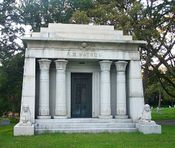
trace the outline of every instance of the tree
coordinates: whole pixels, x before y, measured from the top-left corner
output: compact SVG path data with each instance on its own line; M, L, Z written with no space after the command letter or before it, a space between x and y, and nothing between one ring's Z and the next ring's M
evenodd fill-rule
M20 106L21 95L22 85L23 68L23 64L24 58L23 53L19 53L10 58L10 60L7 60L3 61L3 65L4 66L0 67L0 109L1 107L0 113L7 111L19 112Z
M175 87L175 81L172 80L175 78L175 72L173 67L175 66L175 55L173 55L173 48L175 44L175 36L174 31L175 17L174 13L173 13L175 9L175 2L171 0L169 1L163 1L159 4L158 1L147 1L147 5L144 14L144 16L149 23L146 27L142 34L143 34L144 38L147 42L148 43L146 47L140 48L141 55L143 68L144 70L144 83L146 83L147 79L155 74L157 79L163 88L166 93L172 97L175 97L175 92L171 90ZM159 70L162 66L166 68L167 70L166 74L160 73ZM150 66L154 70L150 71ZM156 62L158 64L153 64ZM170 87L165 87L168 85ZM140 34L141 37L141 33L137 33ZM167 88L171 88L171 89L167 89Z
M91 0L21 0L20 3L16 3L16 0L4 0L0 5L0 35L1 33L0 40L0 58L2 61L2 67L0 67L0 104L1 112L9 110L15 111L19 111L20 97L21 99L22 76L24 53L25 46L23 44L20 37L24 32L24 25L31 25L33 31L39 31L40 27L46 26L50 23L68 23L74 11L77 10L87 9L91 5Z
M124 0L126 1L113 0L109 1L105 0L95 0L93 7L87 10L83 11L82 17L86 18L85 23L93 22L95 24L103 24L114 25L116 29L120 29L124 30L124 34L129 34L133 35L134 39L143 40L147 41L147 46L141 46L139 49L141 57L143 73L144 77L144 84L149 80L147 79L156 73L156 78L160 83L163 88L169 96L175 97L175 91L171 91L167 89L165 85L171 85L175 90L175 83L170 77L175 78L175 71L170 68L175 66L175 55L173 55L173 48L175 48L175 36L174 32L175 16L174 12L175 10L175 2L172 0L166 0L162 1L156 0L147 0L146 3L143 3L142 0ZM81 23L83 19L80 17L82 12L78 10L73 14L72 19L75 22ZM171 76L169 76L159 73L159 69L161 66L165 67ZM151 67L153 70L149 71Z
M171 104L172 106L174 101L175 103L175 99L173 99L173 97L168 94L167 93L163 88L161 84L157 78L155 73L151 78L150 76L146 82L145 89L145 96L147 104L149 102L153 105L155 105L155 100L159 109L160 108L162 103L168 105L167 102L171 102ZM173 83L175 80L175 79L172 79L171 75L169 75L169 73L162 70L159 70L159 73L163 75L168 75L166 76L170 78ZM165 86L166 84L166 89L167 89L172 92L174 91L172 90L174 90L172 86L168 85L167 85L165 81L162 81Z
M9 111L10 110L15 111L19 111L20 98L22 81L23 59L24 54L24 50L20 37L23 33L24 31L21 25L22 21L21 10L17 7L17 3L15 3L15 0L4 0L4 1L0 3L0 57L2 64L0 68L0 114L5 111Z
M0 58L3 59L3 66L0 71L0 83L4 86L10 83L7 81L13 78L14 83L17 80L22 85L21 81L22 73L17 74L18 78L11 76L8 72L15 67L8 66L17 63L22 68L22 64L20 64L15 60L16 58L21 62L20 58L23 59L25 46L24 48L18 37L23 34L24 30L21 24L31 25L33 31L39 31L40 27L46 26L50 23L80 23L85 24L89 23L100 24L114 25L116 29L124 30L124 34L128 34L133 35L134 39L146 40L148 44L139 48L141 55L144 83L146 88L148 83L146 83L155 73L155 79L159 81L165 92L171 96L175 96L174 92L175 84L174 80L175 76L175 71L173 67L175 66L175 57L172 52L175 42L174 34L175 14L174 15L175 7L175 2L172 0L146 0L146 4L142 2L142 0L101 0L21 0L21 3L17 5L14 0L4 0L0 5ZM12 92L9 96L6 91L2 91L3 88L1 84L0 90L3 96L3 99L8 99ZM167 73L165 74L160 73L159 70L162 65L167 68ZM15 86L14 89L13 94L19 93ZM8 77L4 76L6 73Z
M22 11L22 15L24 18L24 24L28 24L31 25L33 30L35 31L39 31L40 27L48 26L48 23L69 23L72 15L75 10L85 10L91 7L92 5L92 0L22 0L22 2L20 8L23 12Z
M23 34L24 30L23 29L20 25L22 21L22 16L20 15L20 11L18 8L16 2L15 4L15 0L5 0L1 3L0 4L0 42L0 59L5 60L7 60L16 53L22 51L23 51L22 44L17 43L20 42L20 38L19 37Z

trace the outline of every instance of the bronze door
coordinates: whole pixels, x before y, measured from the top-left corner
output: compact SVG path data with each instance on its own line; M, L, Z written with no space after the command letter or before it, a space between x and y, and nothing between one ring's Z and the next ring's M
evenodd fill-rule
M71 117L74 118L87 118L92 117L92 74L90 73L72 73L71 76Z

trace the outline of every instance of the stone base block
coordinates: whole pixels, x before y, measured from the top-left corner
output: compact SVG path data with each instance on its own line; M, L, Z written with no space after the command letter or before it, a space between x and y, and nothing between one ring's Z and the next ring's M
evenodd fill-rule
M127 119L128 117L128 115L116 115L115 118L118 119Z
M112 119L113 118L112 115L108 116L100 115L99 118L102 119Z
M161 134L161 126L156 124L148 124L136 123L136 127L138 130L139 131L145 134Z
M51 119L51 116L37 116L38 119Z
M69 117L66 116L54 116L54 119L65 119Z
M137 130L135 126L135 122L134 124L131 119L111 119L87 118L71 118L69 119L36 119L35 122L35 132L36 134L45 133L56 133L54 132L63 133L97 133L110 132L108 133L117 132L136 132Z
M34 135L34 125L29 125L31 126L27 125L22 125L18 123L18 124L14 126L14 136L27 136Z

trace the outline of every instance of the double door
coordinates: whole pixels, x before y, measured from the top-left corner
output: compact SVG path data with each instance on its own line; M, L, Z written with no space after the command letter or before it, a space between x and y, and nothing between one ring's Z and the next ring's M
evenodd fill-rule
M74 118L91 118L92 116L92 73L72 73L71 76L71 117Z

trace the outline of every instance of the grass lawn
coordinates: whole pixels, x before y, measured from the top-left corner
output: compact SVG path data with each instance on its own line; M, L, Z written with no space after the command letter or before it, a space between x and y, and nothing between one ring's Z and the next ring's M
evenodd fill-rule
M153 120L159 121L160 120L175 120L175 108L161 108L160 112L158 114L157 111L158 110L154 109L152 111L152 116Z
M14 137L12 132L14 124L9 126L0 126L0 148L43 148L47 147L60 148L74 148L78 147L83 148L92 148L90 147L99 148L111 148L109 147L115 148L119 147L120 148L126 148L124 147L131 148L129 147L138 148L147 147L153 148L157 148L161 147L166 148L174 148L175 146L175 126L162 126L162 134L158 135L154 134L150 135L145 135L141 133L137 132L133 133L115 133L107 134L109 133L93 134L59 134L61 133L53 134L45 134L41 135L29 136ZM157 120L171 119L175 119L175 109L174 108L170 109L163 109L160 115L154 110L153 113L153 118Z
M51 147L56 148L54 147L61 148L73 148L77 147L84 148L92 148L90 147L99 148L108 148L112 147L116 148L118 147L123 148L127 147L128 148L132 147L135 148L140 148L144 147L157 148L162 147L173 148L175 145L175 127L171 126L163 126L163 131L161 135L144 135L140 133L137 132L133 133L116 133L108 134L109 133L96 134L47 134L31 136L15 137L12 134L12 130L13 126L3 126L5 127L0 127L0 148L42 148Z

